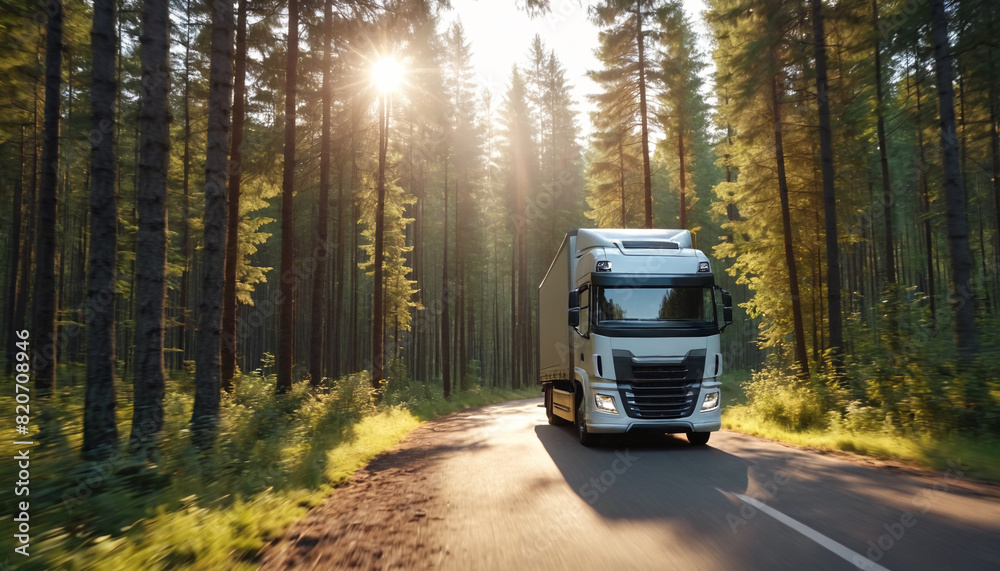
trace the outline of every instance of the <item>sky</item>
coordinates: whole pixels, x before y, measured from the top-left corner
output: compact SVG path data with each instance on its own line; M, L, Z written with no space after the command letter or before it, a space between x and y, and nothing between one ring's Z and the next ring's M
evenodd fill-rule
M580 127L585 138L591 131L589 112L595 108L587 99L587 95L599 91L597 85L587 77L586 70L599 69L599 62L593 53L598 43L598 28L588 20L588 0L551 0L551 13L533 19L516 8L516 0L451 0L452 10L442 16L443 25L448 26L457 19L461 21L472 46L474 66L479 84L493 93L496 101L503 97L513 64L526 65L530 44L535 35L539 33L547 50L554 50L566 71L567 80L571 84ZM699 48L707 58L710 54L705 27L701 13L706 7L703 0L684 0L684 6L697 31L702 37Z

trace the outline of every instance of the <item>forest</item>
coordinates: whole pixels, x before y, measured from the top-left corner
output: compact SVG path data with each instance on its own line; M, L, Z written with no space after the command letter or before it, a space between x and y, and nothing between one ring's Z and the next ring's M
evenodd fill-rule
M477 85L471 57L477 47L460 22L443 19L448 0L39 0L0 0L0 250L3 378L30 389L35 439L58 441L84 472L109 461L135 486L162 487L169 459L251 449L252 403L269 411L265 426L273 428L315 401L345 424L390 404L453 401L481 391L530 389L536 386L537 286L566 231L578 227L689 228L738 304L736 324L722 336L727 369L745 377L747 412L795 431L843 426L908 435L996 438L1000 421L1000 210L1000 17L992 0L707 0L704 14L690 14L680 0L596 0L580 3L600 36L589 117L580 115L565 66L543 37L510 49L522 54L498 93ZM505 0L538 18L553 9L546 0ZM704 18L710 37L698 39L694 17ZM22 359L24 335L30 336L30 361ZM301 422L321 424L316 411Z

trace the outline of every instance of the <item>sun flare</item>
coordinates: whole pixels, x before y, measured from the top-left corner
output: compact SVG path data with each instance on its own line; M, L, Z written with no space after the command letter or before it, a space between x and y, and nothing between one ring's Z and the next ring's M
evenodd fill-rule
M401 82L404 74L404 70L399 62L392 58L387 58L379 59L375 64L372 71L373 80L376 86L383 92L390 92L396 90Z

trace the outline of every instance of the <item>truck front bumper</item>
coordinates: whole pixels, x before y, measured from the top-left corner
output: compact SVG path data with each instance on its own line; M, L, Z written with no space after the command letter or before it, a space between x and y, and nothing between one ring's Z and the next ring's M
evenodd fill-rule
M717 406L713 411L701 412L701 407L707 395L720 390L721 384L713 379L706 379L702 384L698 401L691 416L674 419L640 419L629 417L624 411L617 385L614 381L600 381L592 380L591 387L586 396L588 408L587 417L587 427L589 432L598 434L647 433L677 433L718 431L721 427L721 406ZM597 410L594 405L595 393L614 397L618 414ZM721 405L721 394L719 399Z

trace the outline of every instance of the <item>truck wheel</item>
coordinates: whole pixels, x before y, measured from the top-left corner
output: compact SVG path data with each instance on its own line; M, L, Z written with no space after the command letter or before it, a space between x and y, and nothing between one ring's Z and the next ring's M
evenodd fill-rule
M686 435L688 440L691 445L700 446L706 445L709 440L711 433L709 432L687 432Z
M581 391L580 398L577 399L577 409L575 417L575 423L580 443L587 448L597 444L598 437L587 430L586 425L585 397L582 394L582 390L578 385L577 390Z
M562 426L568 423L566 420L554 414L553 407L553 385L548 385L545 389L544 396L545 410L547 418L548 424L555 426Z

